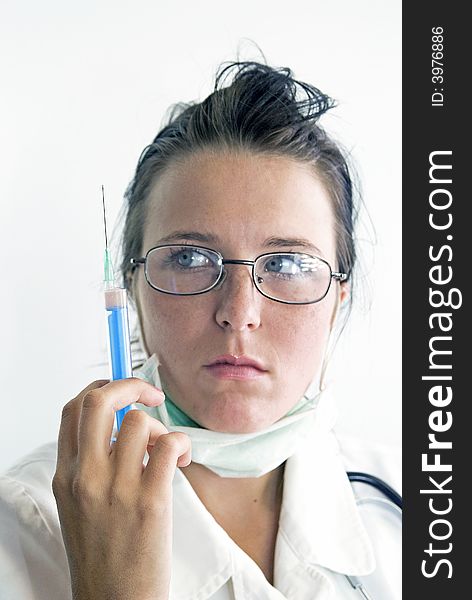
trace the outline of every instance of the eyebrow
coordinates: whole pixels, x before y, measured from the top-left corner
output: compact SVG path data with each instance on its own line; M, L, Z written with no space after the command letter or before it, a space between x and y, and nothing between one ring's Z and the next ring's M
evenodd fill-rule
M274 247L299 246L308 249L315 250L316 253L322 254L321 250L310 241L304 238L291 238L271 237L264 241L264 246Z
M209 233L204 233L195 231L177 230L160 239L156 244L161 244L174 242L178 240L182 240L197 241L205 243L210 243L218 245L221 244L221 239L216 235ZM285 238L276 236L273 236L266 239L262 244L264 247L275 248L282 248L295 246L302 247L306 249L313 250L318 254L323 255L320 249L309 240L304 238L294 237Z

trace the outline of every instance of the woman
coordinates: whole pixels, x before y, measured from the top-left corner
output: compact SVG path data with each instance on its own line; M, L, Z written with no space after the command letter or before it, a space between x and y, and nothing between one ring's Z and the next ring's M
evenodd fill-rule
M342 457L331 429L334 422L332 402L321 392L330 336L348 302L354 262L352 181L343 154L316 121L333 103L315 87L293 80L289 69L276 70L258 63L236 63L220 70L213 93L201 103L179 107L142 155L126 195L127 207L123 241L122 276L138 311L142 344L148 358L135 379L93 382L64 406L54 471L52 445L11 471L2 496L9 498L5 514L15 514L16 534L16 555L21 556L24 577L10 577L14 597L54 598L95 599L195 599L350 598L354 593L344 575L365 576L375 569L374 552L345 472L348 459ZM132 403L141 409L127 412L115 443L110 445L114 411ZM33 587L30 597L18 595L18 580ZM357 450L358 470L368 463L366 456ZM46 485L52 480L58 515ZM380 598L390 598L384 582Z

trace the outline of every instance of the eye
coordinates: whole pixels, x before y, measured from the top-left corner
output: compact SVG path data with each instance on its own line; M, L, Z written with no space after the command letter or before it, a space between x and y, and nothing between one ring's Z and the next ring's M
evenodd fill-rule
M207 267L214 268L217 261L217 257L210 256L209 253L205 253L203 249L181 247L181 248L171 250L168 262L176 267L184 269L190 269L203 268Z
M264 271L270 273L288 275L296 275L300 274L300 261L298 255L276 255L268 257L264 265Z
M174 255L174 258L181 266L186 267L201 265L203 257L202 255L191 250L189 251L181 251Z

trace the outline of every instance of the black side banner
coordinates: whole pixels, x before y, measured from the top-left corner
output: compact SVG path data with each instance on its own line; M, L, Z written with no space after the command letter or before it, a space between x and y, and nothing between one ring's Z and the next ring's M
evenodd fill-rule
M471 332L469 284L472 253L472 203L466 180L472 173L472 166L468 165L471 108L468 95L471 30L469 21L458 2L434 2L421 3L422 13L414 3L404 3L403 20L403 337L403 369L404 495L403 598L452 599L470 597L469 562L471 527L471 484L470 467L472 434L469 417L470 391L465 378L472 372L470 336Z

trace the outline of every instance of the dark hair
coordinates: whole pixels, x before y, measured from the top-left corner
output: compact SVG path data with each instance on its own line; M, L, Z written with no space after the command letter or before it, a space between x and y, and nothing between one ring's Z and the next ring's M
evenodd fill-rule
M125 286L130 288L132 270L130 259L141 255L147 198L151 187L165 168L172 162L204 149L241 149L259 153L289 157L312 165L330 193L333 203L336 227L337 269L351 277L356 258L353 236L354 223L357 212L354 207L352 179L345 155L341 149L318 124L319 117L336 104L332 99L313 86L294 79L290 68L276 68L253 61L224 63L217 73L213 92L203 102L183 103L172 106L167 123L141 154L134 176L126 191L125 219L123 233L121 270Z

